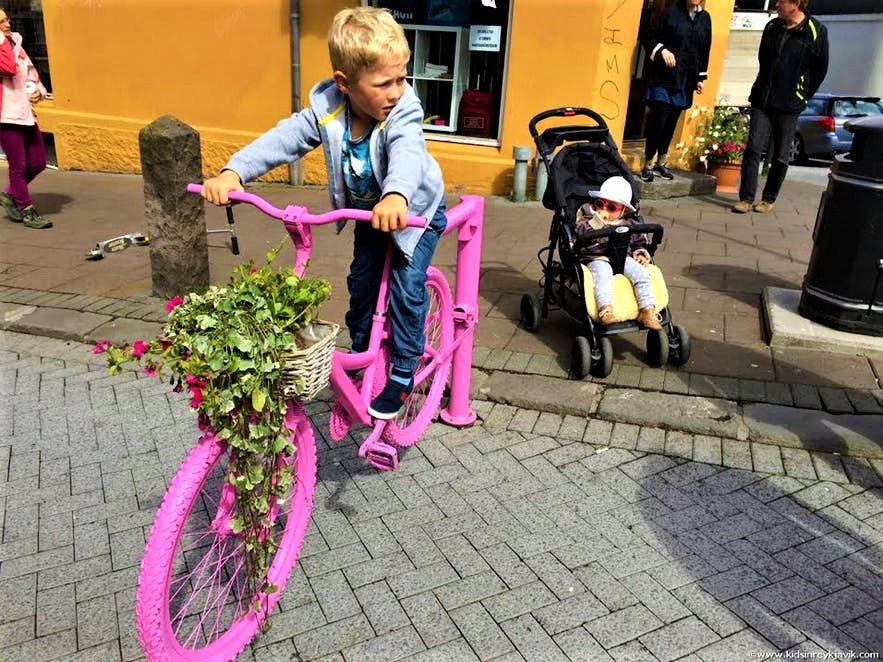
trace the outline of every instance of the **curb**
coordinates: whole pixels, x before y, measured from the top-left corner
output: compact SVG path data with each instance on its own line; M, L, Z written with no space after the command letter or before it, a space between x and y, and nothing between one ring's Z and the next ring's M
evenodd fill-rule
M591 418L598 421L743 443L765 444L807 452L822 452L883 462L883 450L875 436L883 427L883 389L867 390L819 387L807 384L766 382L619 364L606 379L590 378L580 382L569 379L567 369L555 356L511 352L496 348L476 347L473 359L473 397L492 404L567 417ZM147 296L126 300L5 287L0 287L0 330L85 343L106 339L116 342L156 335L167 315L162 299Z

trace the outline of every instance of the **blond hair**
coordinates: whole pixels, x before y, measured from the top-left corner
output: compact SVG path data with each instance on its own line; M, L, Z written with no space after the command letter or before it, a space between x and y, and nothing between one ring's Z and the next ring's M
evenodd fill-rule
M372 7L356 7L342 10L335 15L328 33L329 54L333 69L356 79L360 73L382 66L391 61L406 61L410 59L411 51L403 30L388 10Z

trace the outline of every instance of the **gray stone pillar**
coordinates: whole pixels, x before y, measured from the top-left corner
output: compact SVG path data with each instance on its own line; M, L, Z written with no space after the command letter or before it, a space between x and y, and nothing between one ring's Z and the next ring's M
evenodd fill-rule
M201 197L185 192L186 183L203 181L199 132L170 115L164 115L140 130L139 137L141 163L144 185L145 212L149 237L153 295L164 297L171 297L207 287L209 283L209 269L207 240L203 201Z

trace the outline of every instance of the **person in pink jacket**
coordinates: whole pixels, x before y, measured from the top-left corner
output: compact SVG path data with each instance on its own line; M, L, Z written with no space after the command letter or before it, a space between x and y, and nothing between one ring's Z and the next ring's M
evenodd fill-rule
M12 31L10 20L5 10L0 9L0 83L0 144L8 162L9 185L0 195L0 201L10 219L15 222L22 222L27 228L42 229L52 227L52 222L42 217L35 209L27 186L46 166L46 153L42 135L37 125L33 106L47 96L47 91L40 81L39 76L29 57L22 47L22 38L20 34Z

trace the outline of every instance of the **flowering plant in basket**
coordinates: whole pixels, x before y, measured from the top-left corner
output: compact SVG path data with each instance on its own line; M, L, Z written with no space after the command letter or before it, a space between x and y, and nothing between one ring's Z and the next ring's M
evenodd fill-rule
M691 111L689 118L696 123L696 130L693 137L685 142L678 143L675 147L687 160L705 165L709 162L741 163L747 143L750 121L747 109L734 106L717 106L712 110L702 106Z
M314 332L318 306L330 295L330 285L326 280L298 277L291 268L278 270L271 266L282 245L266 255L266 265L257 269L252 262L237 266L225 287L211 286L205 291L171 299L166 306L169 316L159 337L119 346L102 340L92 351L105 354L110 374L118 373L126 364L138 363L146 374L162 377L168 373L176 391L189 390L191 408L197 411L200 429L209 429L230 446L228 478L237 487L232 529L245 536L249 580L266 593L274 592L275 587L264 585L268 562L274 551L273 536L261 535L269 524L267 517L274 498L282 499L291 487L292 471L290 462L280 474L277 464L278 453L292 453L284 420L288 398L302 393L307 385L297 380L286 389L282 385L286 354L305 345L304 336Z

